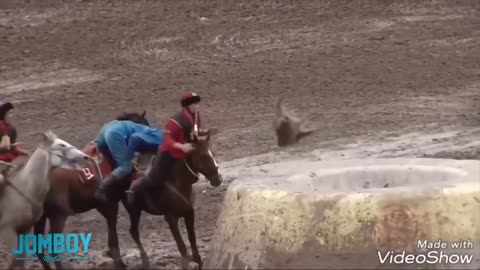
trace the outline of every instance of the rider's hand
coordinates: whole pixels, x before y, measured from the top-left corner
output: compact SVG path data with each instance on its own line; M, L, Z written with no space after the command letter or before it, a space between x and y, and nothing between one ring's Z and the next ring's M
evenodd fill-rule
M188 143L183 143L185 144L182 144L181 150L185 153L189 153L190 152L194 150L192 149L194 149L192 144Z
M0 143L0 148L8 150L10 150L11 146L10 137L8 135L4 135Z

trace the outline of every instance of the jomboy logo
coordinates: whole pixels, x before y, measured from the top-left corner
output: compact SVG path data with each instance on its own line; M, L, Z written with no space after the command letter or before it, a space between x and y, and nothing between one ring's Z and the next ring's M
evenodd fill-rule
M88 254L89 246L92 237L92 233L78 233L80 234L72 233L65 234L59 233L49 234L45 235L41 234L20 234L18 237L18 247L12 250L15 255L34 255L43 253L45 261L60 261L63 259L59 255L65 254L67 260L86 260L90 257L82 256L78 256L78 253ZM39 258L28 257L30 258L17 258L17 260L35 260Z

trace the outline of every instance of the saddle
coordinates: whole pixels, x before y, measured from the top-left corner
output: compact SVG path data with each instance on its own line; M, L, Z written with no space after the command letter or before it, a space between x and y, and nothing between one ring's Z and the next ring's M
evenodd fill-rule
M98 180L103 180L104 177L110 174L113 170L113 159L110 155L99 150L94 142L90 142L82 151L92 158L90 162L91 166L83 169L85 173L87 177L88 172L85 172L86 168L90 173L94 173ZM149 167L151 167L151 163L153 160L152 156L147 154L143 154L141 155L137 154L134 160L134 171L131 177L132 181L140 178ZM151 154L154 156L156 154Z
M91 166L87 168L81 169L84 171L90 171L90 173L94 173L98 180L103 180L104 176L109 175L113 170L113 160L110 156L103 153L98 149L95 142L91 142L81 150L91 158L90 162Z

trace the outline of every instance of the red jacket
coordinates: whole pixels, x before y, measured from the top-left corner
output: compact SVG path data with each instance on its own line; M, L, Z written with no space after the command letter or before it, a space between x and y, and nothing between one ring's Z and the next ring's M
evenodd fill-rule
M19 156L23 154L24 152L18 145L14 145L13 147L12 145L9 151L5 151L5 150L0 152L0 160L6 162L11 162ZM6 124L5 122L1 121L0 122L0 141L3 136L7 135L11 138L11 142L13 145L16 141L17 134L15 128Z
M173 147L174 143L178 143L182 144L187 142L187 138L185 137L185 133L184 129L191 130L194 124L194 120L191 114L185 109L183 109L180 114L173 117L168 120L165 128L163 141L160 147L160 151L167 151L176 159L181 159L185 158L185 153L182 151ZM200 117L197 118L198 126L200 123ZM187 125L187 127L182 127L182 121L184 125ZM174 119L179 117L183 119Z

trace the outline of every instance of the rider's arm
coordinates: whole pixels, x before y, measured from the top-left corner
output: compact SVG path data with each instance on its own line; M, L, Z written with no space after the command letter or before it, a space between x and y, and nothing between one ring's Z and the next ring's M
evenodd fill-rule
M28 155L26 151L23 150L20 146L16 144L17 134L17 130L14 128L12 128L11 133L12 136L11 141L11 153L15 154L16 155Z
M142 143L142 139L139 133L134 133L129 136L127 144L127 155L130 160L134 158L135 152L139 152L139 148L141 147Z
M169 120L166 125L164 134L163 143L170 149L175 149L182 150L183 144L179 142L181 139L183 135L183 131L179 125L174 121L173 120Z
M9 136L8 135L0 134L1 139L0 142L0 150L5 151L9 151L11 149L11 145Z

